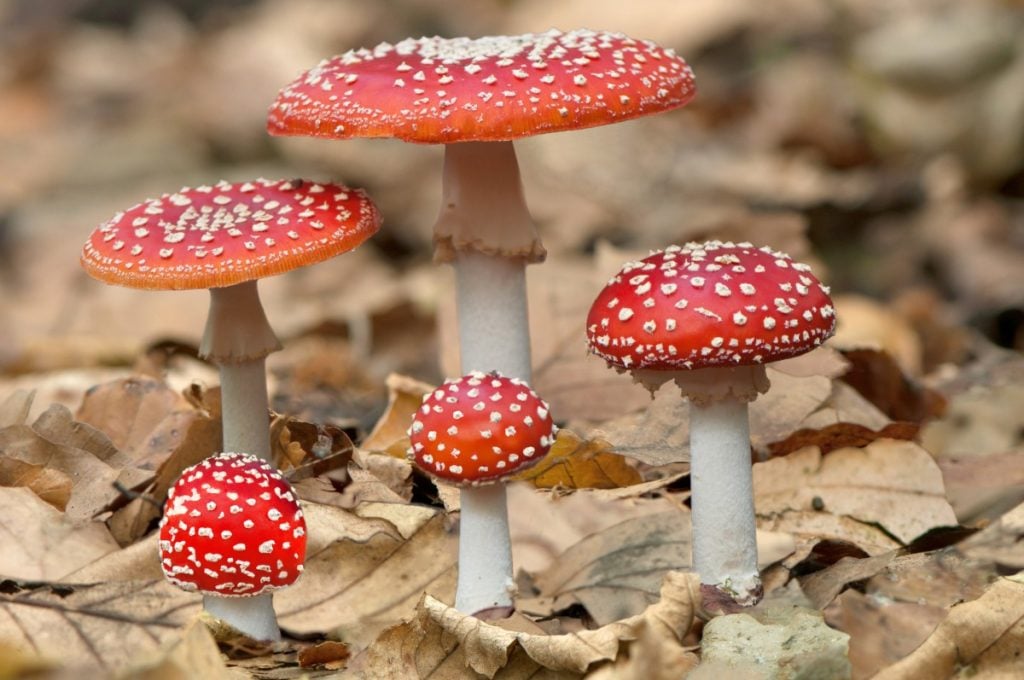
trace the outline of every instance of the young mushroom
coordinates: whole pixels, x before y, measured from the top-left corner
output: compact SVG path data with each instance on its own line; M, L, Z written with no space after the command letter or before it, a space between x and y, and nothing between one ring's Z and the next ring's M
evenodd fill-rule
M380 217L376 207L362 191L335 184L306 182L302 180L274 181L262 180L188 188L141 203L118 214L95 230L83 248L81 264L91 276L107 283L145 289L169 290L210 288L211 305L199 353L219 364L223 421L223 449L245 451L269 461L271 456L265 357L280 348L259 301L256 280L324 260L355 248L379 229Z
M277 641L280 637L272 600L272 591L290 585L302 573L306 547L306 525L299 503L289 483L265 461L252 455L236 453L221 453L185 470L169 492L160 529L159 543L162 569L168 580L183 589L202 593L205 610L253 639Z
M502 480L535 464L544 457L554 442L556 431L547 406L523 381L493 373L474 372L457 380L450 381L425 396L409 430L411 446L409 456L421 470L442 480L462 486L456 609L483 618L493 618L511 613L514 585L507 511Z
M694 566L700 577L706 608L725 611L757 603L762 593L757 560L747 404L769 388L764 364L811 351L834 333L835 317L828 291L805 265L793 261L788 255L748 243L714 242L671 247L624 266L599 293L587 317L588 348L621 372L628 371L652 393L667 381L674 381L690 401L690 435Z
M462 372L495 370L530 382L531 374L525 264L544 260L545 252L525 202L513 140L542 133L592 127L622 121L683 106L696 94L692 72L683 59L651 42L613 33L585 30L562 32L554 30L540 34L472 38L421 38L352 51L324 61L285 87L269 110L267 130L274 135L299 135L340 139L360 137L392 137L415 143L445 144L441 211L434 228L435 257L454 264Z

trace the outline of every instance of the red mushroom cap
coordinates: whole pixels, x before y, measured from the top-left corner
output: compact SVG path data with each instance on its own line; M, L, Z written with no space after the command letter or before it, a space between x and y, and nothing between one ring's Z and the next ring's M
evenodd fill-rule
M249 596L284 587L294 582L302 571L306 548L306 527L302 511L289 483L265 461L247 454L222 453L185 470L169 492L160 529L161 566L168 580L186 590L221 596Z
M294 180L272 181L262 179L250 182L188 188L141 203L119 214L95 230L85 245L80 262L90 275L108 283L147 289L194 289L223 287L296 269L353 249L378 230L381 216L364 191L337 185Z
M498 374L474 372L457 380L450 381L425 396L409 430L411 445L409 453L416 465L429 474L459 484L489 483L529 467L544 457L555 440L556 429L550 416L548 405L523 381Z
M540 133L597 126L680 107L689 102L695 94L694 76L688 65L671 50L620 34L586 30L565 33L554 30L541 34L446 39L438 37L414 39L352 51L324 61L285 87L269 111L267 130L273 135L301 135L334 138L369 137L393 137L420 143L509 140Z
M815 348L834 333L835 315L828 292L806 265L795 262L786 254L746 244L714 242L669 247L637 262L628 262L598 295L587 317L587 337L590 350L617 368L667 370L762 364L797 355Z

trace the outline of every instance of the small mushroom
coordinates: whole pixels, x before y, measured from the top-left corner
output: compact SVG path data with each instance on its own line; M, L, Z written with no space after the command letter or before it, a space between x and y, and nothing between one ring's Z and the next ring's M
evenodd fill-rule
M426 395L409 429L410 443L409 456L420 469L437 478L463 487L460 497L460 530L458 580L455 606L460 611L488 619L511 612L514 589L511 547L503 479L535 464L544 457L554 442L556 431L546 403L523 381L498 374L475 372L445 384Z
M212 302L199 353L219 364L223 411L223 449L245 451L269 461L271 456L265 357L280 348L259 301L256 280L324 260L355 248L379 229L380 217L376 207L362 191L335 184L306 182L301 180L275 181L262 180L188 188L141 203L118 214L95 230L83 248L81 264L91 276L107 283L145 289L168 290L209 288Z
M299 503L290 485L277 470L261 459L251 455L236 453L221 453L185 470L169 492L160 529L159 545L162 569L168 580L183 589L203 593L205 610L253 639L277 641L280 635L272 600L272 591L291 585L302 572L306 548L306 525Z
M674 381L690 401L690 434L694 568L700 574L706 607L713 610L729 610L757 603L762 593L757 560L747 404L769 388L764 364L811 351L834 333L835 317L828 291L805 265L769 248L713 241L671 247L624 266L599 293L587 316L588 349L621 372L626 371L652 392L668 381Z

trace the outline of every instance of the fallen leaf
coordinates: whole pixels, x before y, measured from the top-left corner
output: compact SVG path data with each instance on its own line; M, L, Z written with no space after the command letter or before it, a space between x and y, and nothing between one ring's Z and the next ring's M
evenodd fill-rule
M588 680L677 680L684 677L699 664L699 658L694 652L684 649L674 635L666 635L665 629L652 626L646 619L640 621L635 628L636 639L629 646L625 654L621 654L614 662L600 667L586 676Z
M593 630L584 630L569 634L549 635L517 617L493 625L459 612L427 595L422 599L415 619L386 631L364 654L359 667L366 677L385 677L431 679L466 677L469 669L490 679L513 664L516 671L499 677L519 678L536 677L542 669L567 673L583 674L595 664L616 659L626 644L637 637L641 621L656 629L658 637L672 636L678 641L690 630L699 601L699 587L696 575L670 572L666 576L659 601L640 614ZM461 661L462 667L448 663L449 659Z
M823 609L850 584L860 581L864 581L878 573L891 563L896 556L895 551L862 559L846 557L831 566L800 579L801 589L816 608Z
M0 552L0 575L8 578L36 581L56 580L100 557L117 550L118 546L104 525L97 522L78 524L71 521L63 514L43 501L28 489L0 487L0 532L3 548Z
M755 504L762 528L851 541L872 555L895 548L889 535L906 544L932 528L956 525L956 518L945 497L940 470L928 452L912 442L879 439L864 448L841 448L823 456L816 447L809 447L785 457L756 464L753 471ZM861 525L852 533L847 533L848 522L836 520L852 520Z
M981 677L1015 677L1024 672L1024 658L1020 653L1024 640L1024 576L1018 575L999 579L977 600L954 606L930 636L912 653L898 662L882 670L875 676L875 680L890 680L952 677L959 673Z
M643 481L636 469L630 466L622 456L613 451L610 443L600 440L584 440L569 430L562 429L557 433L556 441L544 458L535 465L513 478L529 482L538 488L554 488L577 489L585 488L604 489L627 487Z
M966 524L981 519L996 519L1010 506L1024 500L1024 449L1007 453L959 458L942 457L937 461L942 472L949 500L961 522Z
M920 428L917 424L901 422L891 423L877 431L856 423L841 422L818 429L804 428L797 430L782 440L770 443L767 448L770 457L780 457L808 446L816 446L824 455L836 449L848 447L861 448L878 439L893 439L914 441Z
M162 579L158 581L137 581L77 586L59 586L43 585L24 587L8 582L0 593L0 639L20 650L29 650L49 658L73 660L76 671L102 670L108 677L116 671L127 667L147 652L156 652L164 643L178 638L181 627L199 611L200 600L196 595L183 592Z
M915 384L905 376L891 356L882 351L866 349L851 349L843 353L852 365L841 379L851 386L893 420L919 423L942 415L946 407L945 399L937 392Z
M359 647L368 643L383 629L411 615L423 592L433 592L442 597L453 597L455 584L456 538L449 530L444 515L431 508L409 505L393 506L405 515L400 528L390 521L372 516L362 517L338 508L306 503L305 508L309 540L304 575L291 587L281 591L275 598L280 623L283 628L300 635L333 631L340 634L342 641Z
M240 671L228 668L223 659L217 644L206 625L199 620L195 620L182 632L180 638L166 643L164 648L150 660L132 663L130 668L118 676L119 680L162 680L166 678L203 678L203 680L242 680L250 676Z
M863 593L851 588L840 594L823 612L826 622L831 626L850 635L849 656L855 680L874 678L876 673L908 655L924 641L946 615L947 609L938 606L908 602L897 602Z
M1024 502L978 533L962 541L957 547L961 553L970 558L996 564L1013 569L1024 569Z
M16 389L7 396L0 405L0 427L6 427L11 425L24 424L27 422L31 410L35 395L34 391L22 389Z
M406 376L392 373L387 376L386 383L388 394L388 404L384 413L362 443L362 448L369 451L379 451L395 457L404 459L409 445L407 432L414 415L421 405L423 396L433 390L433 386Z
M582 604L599 626L638 614L658 599L658 594L666 573L688 569L691 562L691 538L688 514L675 510L630 519L587 537L567 550L545 571L536 575L534 581L541 597L551 601L550 609L542 614L563 610L576 603ZM520 605L527 612L528 602Z

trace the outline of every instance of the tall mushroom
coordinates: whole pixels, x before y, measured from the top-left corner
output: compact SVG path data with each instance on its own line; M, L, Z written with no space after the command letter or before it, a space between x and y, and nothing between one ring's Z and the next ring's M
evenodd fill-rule
M769 248L713 241L671 247L624 266L599 293L587 316L588 349L621 372L626 371L652 392L668 381L674 381L690 401L690 434L694 568L700 574L706 607L713 610L728 610L757 603L762 593L757 560L747 404L769 388L764 364L808 352L834 333L835 317L828 291L805 265Z
M202 592L206 611L256 640L279 640L280 634L272 602L272 591L290 585L302 573L306 547L306 525L300 505L289 483L265 461L251 455L227 452L219 454L185 470L168 493L159 539L161 567L168 580L186 590Z
M299 181L259 181L189 188L132 206L96 229L84 246L80 263L91 276L107 283L145 289L169 290L210 288L211 305L199 353L219 364L223 411L223 449L245 451L269 461L271 457L265 357L280 348L259 301L256 280L324 260L355 248L380 228L380 213L363 191L334 184Z
M352 51L324 61L285 87L269 110L267 130L274 135L298 135L338 139L361 137L392 137L415 143L445 144L441 210L434 226L435 258L454 265L462 373L496 371L528 382L532 380L525 264L542 261L546 254L524 198L513 140L537 134L599 126L681 107L696 95L693 74L686 62L668 49L620 34L588 30L550 31L546 33L470 38L421 38ZM468 487L462 491L463 521L472 514L478 489ZM502 486L488 492L488 504L504 503Z
M511 547L503 479L533 465L544 457L554 442L556 431L546 403L522 380L491 373L474 372L457 380L450 380L426 396L409 429L410 443L409 456L420 469L433 476L475 491L461 496L458 575L456 609L484 618L505 615L511 611L514 591Z
M524 264L543 260L545 252L524 199L513 140L542 133L594 127L684 106L695 94L693 75L687 64L670 50L620 34L587 30L470 39L421 38L352 51L324 61L285 87L270 108L267 129L272 135L299 135L340 139L360 137L393 137L414 143L445 144L441 211L434 228L435 258L455 265L462 372L494 370L529 381L531 369Z

